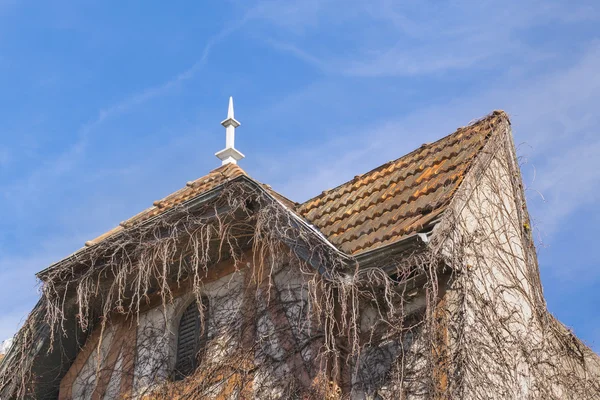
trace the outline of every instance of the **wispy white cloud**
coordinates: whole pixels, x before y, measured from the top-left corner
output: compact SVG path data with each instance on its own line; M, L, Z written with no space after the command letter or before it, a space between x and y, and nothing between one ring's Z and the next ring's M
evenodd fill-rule
M301 49L290 42L286 42L278 40L271 38L265 38L264 40L266 44L278 50L283 52L288 53L301 60L307 64L311 65L324 72L333 72L330 65L326 62L320 58L313 55Z
M206 63L214 46L237 30L245 24L249 17L249 13L242 18L227 25L219 32L208 39L203 49L200 57L193 65L159 85L147 88L99 111L97 117L82 127L83 133L88 133L106 120L117 116L158 97L162 96L193 78L198 74Z
M540 179L533 183L535 188L544 194L548 205L545 209L543 215L538 216L542 222L544 232L548 235L555 233L566 219L573 213L584 206L597 204L600 200L600 162L597 158L600 153L600 139L586 143L575 144L560 151L555 150L539 173Z
M248 12L248 16L253 19L257 19L269 21L281 29L287 30L299 35L317 27L331 6L339 5L338 1L324 0L304 0L300 1L294 0L290 1L264 0L252 5Z
M551 24L572 24L584 21L600 21L600 11L589 1L568 4L559 1L501 2L484 1L476 3L465 1L446 3L427 1L416 4L378 0L370 2L344 2L333 0L324 2L302 1L278 2L263 2L256 9L261 11L255 15L277 27L277 39L268 38L264 41L278 50L318 67L325 71L336 71L343 74L362 76L406 76L442 73L455 70L484 69L497 65L498 58L505 57L523 63L524 59L539 60L552 56L545 50L528 44L520 39L522 31ZM320 49L312 43L324 34L336 38L330 31L343 30L345 37L339 46ZM306 38L312 38L311 47L316 50L310 52L304 49Z

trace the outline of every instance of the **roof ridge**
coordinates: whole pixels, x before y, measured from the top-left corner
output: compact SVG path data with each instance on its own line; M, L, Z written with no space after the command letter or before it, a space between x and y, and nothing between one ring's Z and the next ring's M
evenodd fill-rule
M403 159L407 158L416 153L425 149L432 149L437 146L443 141L454 135L462 131L484 122L487 120L491 120L495 117L504 117L508 119L507 113L502 110L493 110L490 114L471 121L467 125L459 127L451 133L433 142L422 145L408 153L405 154L400 157L380 165L362 174L356 176L352 179L342 183L335 187L324 191L319 194L308 199L300 204L299 208L328 194L344 186L356 181L358 178L373 174ZM460 140L457 140L453 143L456 143ZM427 153L424 155L428 155L431 153ZM397 167L400 168L402 164ZM306 211L311 209L309 207Z

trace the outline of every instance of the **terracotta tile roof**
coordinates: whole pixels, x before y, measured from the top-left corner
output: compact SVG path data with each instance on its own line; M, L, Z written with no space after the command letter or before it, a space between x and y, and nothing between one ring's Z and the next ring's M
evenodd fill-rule
M485 144L494 127L502 120L509 121L504 112L496 111L490 115L434 143L424 145L413 152L379 167L301 204L295 203L276 192L268 185L260 184L265 190L291 210L295 212L319 229L332 244L348 254L357 254L390 244L427 227L443 213L453 194L462 181L472 161ZM234 178L247 174L236 164L227 164L194 181L190 182L183 188L159 201L154 202L153 206L125 221L115 228L90 241L86 242L86 246L92 246L125 229L146 220Z
M248 175L240 167L234 164L227 164L211 171L210 173L194 181L188 182L185 187L160 200L154 202L153 206L143 211L129 219L120 223L120 225L90 241L85 243L86 246L92 246L121 231L136 224L162 213L167 210L209 190L225 182L236 178L241 175Z
M509 120L504 112L496 111L490 115L466 127L460 128L455 132L434 143L423 145L418 149L396 160L387 163L346 183L305 202L297 208L297 212L320 230L339 249L350 254L357 254L395 242L410 234L420 231L436 220L445 209L476 155L483 146L497 124Z

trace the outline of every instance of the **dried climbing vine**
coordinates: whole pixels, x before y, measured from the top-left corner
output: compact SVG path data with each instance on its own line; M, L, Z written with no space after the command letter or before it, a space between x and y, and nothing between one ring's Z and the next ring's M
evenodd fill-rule
M69 320L83 333L100 332L94 355L101 360L103 339L115 334L116 326L133 326L137 333L135 344L124 348L135 362L112 365L124 381L130 375L130 397L153 399L246 398L335 399L486 399L490 398L575 399L600 399L599 359L546 311L516 162L511 156L509 135L500 134L490 141L467 182L462 186L426 245L365 265L337 251L265 190L242 182L231 182L201 204L183 205L73 255L43 274L42 297L16 338L13 348L0 370L0 392L18 398L30 396L36 377L32 375L32 355L44 340L50 353L73 332ZM185 299L196 300L208 338L196 373L182 380L173 379L173 310L181 307ZM102 380L113 382L100 360L79 375L79 396L93 396ZM212 267L227 259L237 268L229 276L207 283ZM152 321L144 319L151 302L158 302L163 317ZM201 299L209 286L212 294L210 310L203 308ZM112 397L109 382L101 395Z

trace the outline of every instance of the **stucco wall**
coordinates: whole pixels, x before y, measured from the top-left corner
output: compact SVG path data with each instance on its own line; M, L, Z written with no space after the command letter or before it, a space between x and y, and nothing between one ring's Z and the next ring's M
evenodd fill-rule
M135 366L134 393L138 395L149 392L153 386L165 381L171 374L175 365L179 322L182 314L189 304L196 301L195 294L187 293L174 299L172 303L157 307L140 315L138 326L137 353ZM209 305L207 325L209 342L206 356L215 361L225 356L230 349L225 348L233 345L231 338L226 337L232 333L223 328L230 325L232 319L239 318L235 313L241 311L242 292L241 287L244 281L245 270L238 271L202 286L201 294L209 298Z
M454 388L463 398L474 399L534 398L539 399L560 398L579 399L600 398L600 393L589 385L592 381L600 382L596 362L597 356L575 338L546 311L534 248L531 240L530 227L508 127L506 133L499 135L486 146L485 152L462 186L444 223L438 226L436 234L444 240L445 252L457 273L450 289L454 306L452 346L455 352L455 376L461 376L461 387Z
M248 266L201 286L200 294L209 298L209 309L207 315L208 343L202 360L212 365L227 364L236 358L246 331L251 329L254 351L253 387L258 398L281 398L287 382L294 379L306 379L309 386L312 372L310 367L301 369L299 365L309 364L318 350L307 343L312 337L315 328L309 314L308 295L303 277L298 271L286 264L269 271L273 279L258 285L250 283L254 270ZM196 298L190 289L164 305L160 305L141 313L135 321L127 320L108 327L103 335L99 356L95 351L86 359L72 386L72 398L86 398L95 390L98 366L107 367L108 354L115 341L122 340L115 333L119 326L134 324L136 332L135 348L124 349L109 368L113 368L104 398L115 398L119 392L121 376L133 373L133 396L138 398L148 394L171 377L176 361L179 322L183 312ZM135 361L133 371L126 371L123 367L123 354L133 351ZM224 391L223 383L216 383L208 392L217 393ZM290 358L290 348L297 346L302 350ZM247 319L256 321L256 325L249 327L244 325Z

